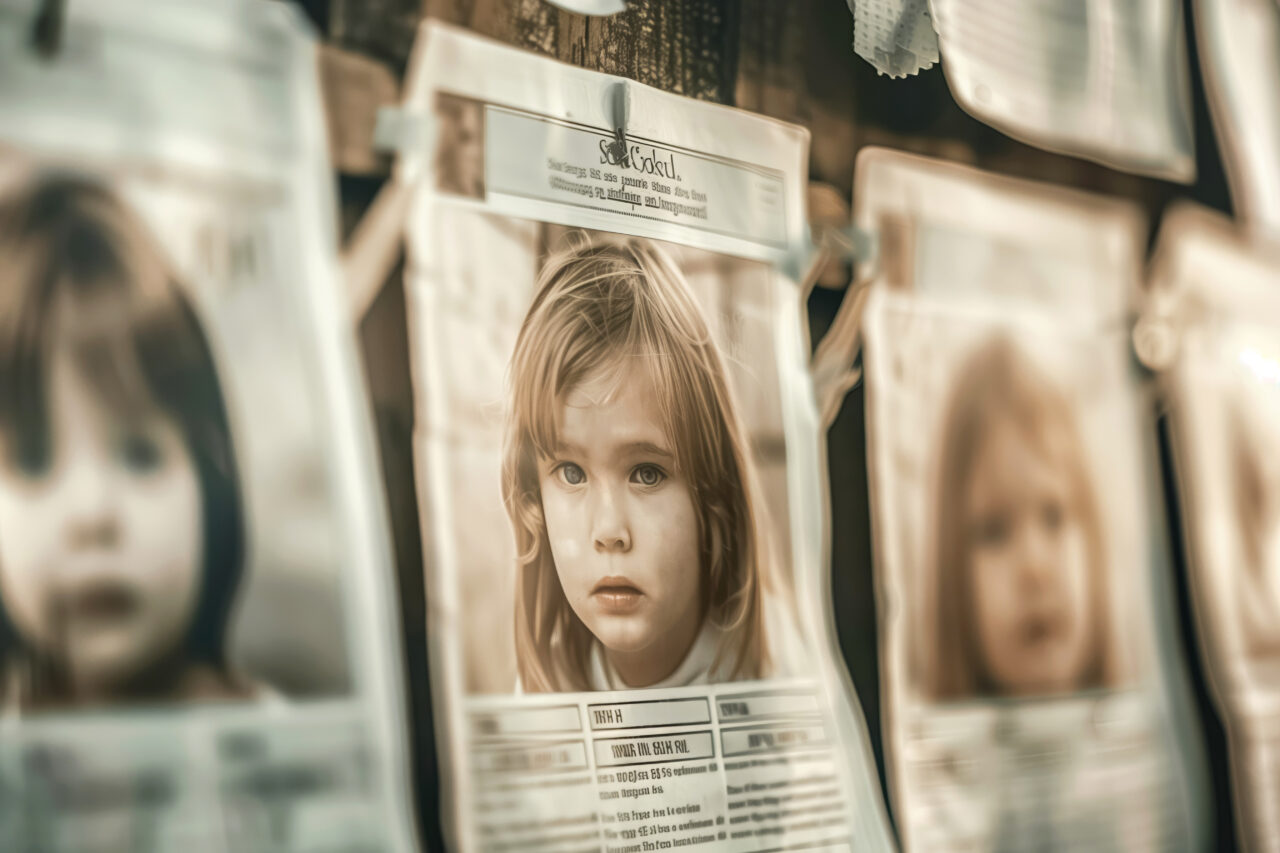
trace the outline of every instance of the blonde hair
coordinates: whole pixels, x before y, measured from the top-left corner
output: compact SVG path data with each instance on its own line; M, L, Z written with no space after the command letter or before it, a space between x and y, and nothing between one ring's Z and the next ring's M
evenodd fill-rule
M1090 658L1078 685L1081 689L1115 684L1116 663L1111 641L1108 577L1105 546L1096 495L1086 468L1084 451L1070 402L1008 337L998 334L978 346L961 365L945 411L937 478L932 576L925 612L933 640L924 656L926 692L935 700L954 700L999 695L1003 692L989 673L973 621L975 605L972 594L965 497L981 447L997 422L1011 423L1042 456L1062 460L1070 479L1070 506L1083 531L1089 576Z
M767 665L762 608L762 587L767 568L765 529L757 517L759 502L744 432L736 414L724 364L696 300L671 259L651 243L639 240L591 245L584 241L548 260L539 277L535 297L520 330L511 362L502 474L503 499L514 530L517 555L515 638L518 673L523 689L532 692L590 690L587 669L593 635L572 610L559 582L543 515L537 461L555 453L558 411L565 394L604 369L625 370L630 364L644 364L658 392L659 417L696 508L703 596L703 619L712 619L723 632L712 669L733 678L760 678Z

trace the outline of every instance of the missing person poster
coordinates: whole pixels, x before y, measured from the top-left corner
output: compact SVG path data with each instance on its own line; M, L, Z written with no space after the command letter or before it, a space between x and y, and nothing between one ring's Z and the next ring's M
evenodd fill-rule
M116 1L71 6L56 54L41 59L29 44L34 3L0 7L0 427L0 846L7 851L370 851L414 849L408 801L388 550L350 333L337 276L327 161L312 45L287 7L274 4L152 4Z
M422 29L409 76L407 109L425 117L427 146L402 156L400 179L417 182L410 221L408 286L417 406L415 448L428 574L428 611L448 839L460 849L644 851L648 850L887 850L883 807L857 702L836 657L827 586L823 471L799 287L782 269L803 250L807 136L802 129L538 58L437 24Z
M1137 215L1124 205L886 150L867 149L859 157L855 182L856 223L879 234L880 255L865 316L869 462L884 681L886 753L897 820L906 849L1036 849L1153 850L1198 849L1192 767L1182 756L1175 711L1157 637L1159 603L1151 573L1158 557L1146 487L1145 450L1124 320L1139 268L1143 232Z
M1177 337L1165 377L1189 557L1188 564L1202 655L1227 730L1237 825L1244 850L1280 850L1280 747L1274 733L1280 722L1280 483L1280 468L1273 450L1280 437L1280 305L1280 250L1252 242L1225 217L1186 205L1164 219L1150 287L1151 317Z

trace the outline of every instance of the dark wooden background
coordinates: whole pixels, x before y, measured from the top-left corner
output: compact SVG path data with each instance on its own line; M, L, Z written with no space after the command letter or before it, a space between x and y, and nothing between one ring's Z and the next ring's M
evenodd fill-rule
M326 87L331 93L336 175L348 234L387 177L389 162L369 149L376 106L394 101L420 20L435 17L531 51L696 98L739 107L808 126L812 135L810 181L831 186L848 204L856 151L872 143L944 157L1013 175L1060 183L1133 199L1149 212L1153 229L1168 202L1187 197L1229 212L1229 202L1197 72L1193 71L1199 179L1187 187L1136 177L1018 143L967 116L951 98L939 67L902 81L881 77L851 51L853 21L843 0L629 0L627 12L603 20L561 11L543 0L296 0L314 22L327 47ZM439 850L439 774L435 763L424 619L423 566L411 456L412 410L404 295L399 266L384 285L361 325L361 338L394 531L404 630L404 662L413 730L413 770L420 829L426 847ZM832 537L832 590L842 652L857 687L883 782L876 616L873 595L862 388L851 391L828 436ZM1223 730L1203 686L1183 578L1180 530L1173 493L1167 490L1184 646L1181 650L1196 689L1197 709L1213 771L1217 849L1234 849ZM839 288L816 288L808 304L812 340L817 341L829 325L844 295ZM1160 438L1166 483L1171 483L1167 442Z

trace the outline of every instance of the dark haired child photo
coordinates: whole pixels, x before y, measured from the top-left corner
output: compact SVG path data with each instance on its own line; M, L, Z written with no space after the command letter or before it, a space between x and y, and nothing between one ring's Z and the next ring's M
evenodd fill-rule
M265 690L233 672L227 662L227 627L243 572L245 535L240 481L226 407L209 343L188 297L154 237L114 191L80 176L48 175L29 181L0 200L0 548L0 715L104 706L254 699Z

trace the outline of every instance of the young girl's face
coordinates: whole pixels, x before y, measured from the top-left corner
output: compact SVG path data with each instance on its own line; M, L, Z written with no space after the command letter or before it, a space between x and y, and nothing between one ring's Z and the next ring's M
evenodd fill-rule
M55 346L48 373L50 453L46 461L23 459L16 447L6 447L0 470L0 595L14 624L27 643L65 667L77 690L106 692L181 644L196 602L203 542L199 482L193 461L175 421L157 410L139 413L127 421L103 405L64 346Z
M613 376L592 378L567 393L560 414L557 454L540 462L539 471L544 517L557 573L570 607L612 656L663 655L674 670L701 624L701 575L697 518L690 490L676 464L675 454L659 422L656 393L643 370L632 369L617 382Z
M1029 441L1022 428L1005 420L987 432L976 455L964 499L969 580L977 645L990 678L1008 695L1063 692L1075 688L1085 672L1092 643L1093 617L1090 613L1090 571L1086 535L1075 504L1072 480L1066 462Z

